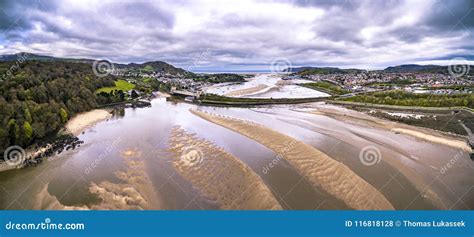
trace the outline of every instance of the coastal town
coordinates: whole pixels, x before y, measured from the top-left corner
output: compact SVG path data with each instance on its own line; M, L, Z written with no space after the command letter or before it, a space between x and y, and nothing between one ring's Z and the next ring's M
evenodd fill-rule
M316 73L312 74L281 72L283 80L290 81L304 80L318 82L327 82L340 87L349 93L366 92L393 90L402 90L411 93L419 94L424 93L446 95L468 93L473 93L474 85L474 75L468 74L461 76L457 76L446 72L442 73L410 72L386 72L383 70L376 70L372 71L364 70L355 70L354 72L334 73ZM185 90L194 93L205 93L206 88L216 84L205 80L198 81L192 76L184 74L172 74L164 72L148 71L141 70L136 72L132 72L123 68L122 70L113 70L113 75L127 78L130 83L136 83L136 78L148 79L153 79L159 82L181 90ZM234 83L240 83L243 81L238 81Z
M404 90L408 92L419 93L447 94L466 93L471 93L474 86L474 75L467 75L464 77L458 77L445 73L414 73L410 72L404 73L392 73L380 71L362 71L364 72L352 73L318 74L306 75L293 74L284 78L289 80L294 79L306 79L314 81L326 81L340 86L347 90L355 92L361 91L365 91L373 89L390 90Z

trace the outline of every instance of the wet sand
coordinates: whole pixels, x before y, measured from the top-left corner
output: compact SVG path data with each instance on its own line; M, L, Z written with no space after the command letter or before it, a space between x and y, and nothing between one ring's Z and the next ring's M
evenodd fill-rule
M258 142L272 150L280 154L305 177L312 183L315 188L322 188L334 197L339 199L353 209L364 210L393 210L394 208L390 202L376 189L356 174L345 165L333 159L315 148L293 138L256 123L238 119L216 115L196 110L191 110L192 113L206 120L227 128L250 138ZM290 149L288 149L288 144L292 144Z
M242 96L255 93L263 90L267 88L268 86L263 84L259 84L259 85L249 88L242 89L231 91L226 93L225 96L236 97Z
M466 141L457 136L451 135L430 129L411 126L384 120L361 113L344 109L336 109L329 106L320 106L318 109L310 112L319 115L324 115L346 121L360 123L369 126L377 127L390 130L394 132L400 133L415 137L426 141L458 148L469 153L473 151Z
M34 211L35 210L88 210L90 209L86 206L68 206L61 204L59 200L55 196L51 195L48 191L49 184L45 184L42 188L40 192L36 195L33 206Z
M141 156L141 152L132 148L122 152L122 156L127 167L126 171L117 171L116 176L124 183L113 183L108 181L104 181L98 184L92 183L89 189L90 192L97 195L102 201L99 205L93 206L93 209L122 210L128 210L132 209L136 210L151 209L161 209L160 199L158 198L150 178L147 173L144 161L140 159Z
M472 150L468 144L466 142L453 137L450 138L446 136L439 136L440 135L436 136L429 134L426 132L408 128L396 127L392 128L391 127L391 131L397 132L415 137L428 141L449 146L456 148L458 148L470 153Z
M74 135L78 135L88 128L99 122L107 119L111 117L112 115L106 110L100 109L96 109L94 110L82 113L79 114L74 117L68 121L65 127L66 131Z
M140 159L141 153L137 150L133 149L129 149L122 152L122 156L127 168L125 171L117 171L116 176L122 183L115 183L108 181L103 181L99 183L92 182L89 187L89 192L99 198L100 202L96 204L77 206L68 206L64 205L54 196L48 192L48 184L46 184L38 194L35 199L34 209L41 210L133 210L156 209L161 209L161 205L160 200L157 196L151 180L145 170L145 163Z
M210 201L215 202L220 209L231 210L278 210L282 208L270 190L258 175L244 163L229 153L206 140L200 139L193 135L178 127L174 127L170 139L170 150L175 156L173 164L178 173L193 185L203 196L207 197Z

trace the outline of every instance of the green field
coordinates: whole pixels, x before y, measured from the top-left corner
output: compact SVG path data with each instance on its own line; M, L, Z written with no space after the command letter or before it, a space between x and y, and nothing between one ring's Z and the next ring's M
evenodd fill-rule
M121 90L124 92L131 90L135 88L135 85L124 80L119 80L115 82L115 86L113 87L104 87L97 90L96 89L96 93L104 92L109 93L112 91L117 90Z
M370 93L362 95L359 95L342 99L344 101L375 104L379 104L401 106L408 106L431 107L466 107L474 109L474 94L444 94L440 95L436 94L415 94L399 90L394 90L390 91L386 91Z
M337 85L327 82L320 81L322 82L317 82L298 84L301 86L320 91L325 92L332 95L340 95L350 93L350 91L348 90L346 90Z

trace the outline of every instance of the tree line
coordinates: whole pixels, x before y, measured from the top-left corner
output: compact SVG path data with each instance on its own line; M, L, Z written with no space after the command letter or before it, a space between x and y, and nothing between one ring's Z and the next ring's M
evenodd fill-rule
M375 92L375 93L353 96L355 97L346 98L345 100L349 101L366 103L381 104L404 106L436 107L465 107L474 108L474 94L470 93L456 94L429 94L431 93L419 94L411 93L399 90L392 90L394 91Z
M96 108L99 104L106 101L94 92L100 87L114 86L115 77L109 76L100 78L94 75L90 64L59 61L25 61L12 72L11 67L15 62L0 62L0 74L2 78L0 82L0 134L0 151L3 152L8 146L17 145L25 147L40 139L56 132L75 114Z

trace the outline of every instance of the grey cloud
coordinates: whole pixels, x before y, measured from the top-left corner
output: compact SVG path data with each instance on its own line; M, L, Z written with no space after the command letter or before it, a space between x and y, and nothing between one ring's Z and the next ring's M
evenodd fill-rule
M474 19L473 2L469 0L455 1L410 2L399 0L382 1L368 0L328 0L324 1L294 0L254 1L259 4L242 7L236 3L221 2L213 4L206 1L127 1L107 0L95 2L85 6L69 7L68 1L0 1L0 29L4 32L0 36L0 53L24 50L58 56L90 57L107 58L120 62L163 60L184 67L193 64L193 60L204 52L209 52L200 64L206 67L259 66L276 58L286 57L295 65L385 65L454 56L453 52L461 52L464 56L474 53L472 46ZM267 12L267 8L275 12Z
M463 30L464 27L473 29L474 25L474 1L470 0L460 0L458 1L439 1L435 2L429 10L432 13L428 15L427 14L424 20L428 26L440 30L447 30L451 31L456 30Z

